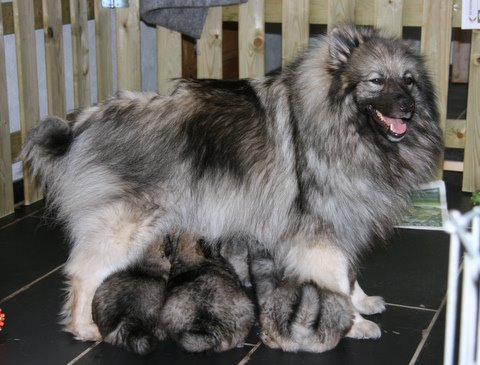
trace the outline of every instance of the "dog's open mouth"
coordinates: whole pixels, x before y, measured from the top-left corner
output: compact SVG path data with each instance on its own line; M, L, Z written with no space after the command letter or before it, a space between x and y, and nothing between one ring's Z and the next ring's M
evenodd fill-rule
M373 121L376 123L385 134L388 139L393 142L400 142L407 133L407 123L403 119L399 118L389 117L383 114L372 106L370 104L367 108Z

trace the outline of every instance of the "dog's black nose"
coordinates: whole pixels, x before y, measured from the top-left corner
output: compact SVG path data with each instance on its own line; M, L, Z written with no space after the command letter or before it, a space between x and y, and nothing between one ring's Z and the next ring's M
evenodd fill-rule
M410 113L414 111L415 107L415 103L413 99L404 99L399 102L399 107L402 112L406 113Z

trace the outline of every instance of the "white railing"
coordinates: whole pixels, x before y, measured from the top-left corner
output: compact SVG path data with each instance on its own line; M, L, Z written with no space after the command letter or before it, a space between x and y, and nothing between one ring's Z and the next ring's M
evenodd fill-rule
M480 256L480 207L477 207L462 216L457 210L450 213L450 218L445 227L446 231L451 235L450 244L450 252L448 282L446 326L445 334L444 365L453 365L456 357L456 332L457 314L460 314L460 322L458 348L458 365L480 365L480 350L478 338L480 333L479 302ZM463 255L463 272L461 301L458 300L460 266ZM458 305L462 306L458 312Z

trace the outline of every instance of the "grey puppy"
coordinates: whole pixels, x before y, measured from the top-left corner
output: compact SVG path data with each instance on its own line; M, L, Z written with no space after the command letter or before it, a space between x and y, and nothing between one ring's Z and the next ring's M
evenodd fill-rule
M162 309L161 318L162 325L173 339L184 349L189 352L216 351L225 351L241 344L250 331L255 319L253 303L245 292L240 281L233 268L219 253L219 245L204 243L187 234L181 234L172 259L171 271L169 276L165 303Z
M81 339L98 339L100 335L91 317L91 303L95 291L106 276L136 260L150 243L175 228L195 233L211 241L238 233L245 234L262 243L284 269L286 276L301 283L311 281L320 287L350 297L356 311L351 335L360 338L378 338L381 332L377 325L361 317L360 313L375 313L385 309L382 298L366 296L355 280L359 259L371 247L376 237L385 237L407 206L411 190L434 176L442 146L442 137L433 87L421 57L399 39L386 37L371 28L344 26L335 29L278 74L258 79L233 81L205 80L180 80L172 96L126 92L83 111L72 124L56 118L47 118L29 133L22 155L47 188L45 197L68 229L72 243L70 256L64 270L69 279L69 293L63 311L65 328Z
M311 281L302 283L292 278L285 277L282 269L275 264L273 257L263 250L259 249L252 249L249 256L251 276L259 309L259 316L261 327L260 335L263 342L270 347L292 352L300 351L323 352L334 348L345 335L349 336L349 332L353 324L354 316L354 308L348 296L340 293L336 293L321 287Z
M147 354L154 350L159 340L166 338L167 334L160 322L160 313L165 297L166 284L170 269L170 263L166 255L169 251L167 239L160 240L150 245L141 259L136 263L125 269L115 273L106 278L96 291L92 305L92 316L103 338L107 342L124 347L131 351L141 355Z

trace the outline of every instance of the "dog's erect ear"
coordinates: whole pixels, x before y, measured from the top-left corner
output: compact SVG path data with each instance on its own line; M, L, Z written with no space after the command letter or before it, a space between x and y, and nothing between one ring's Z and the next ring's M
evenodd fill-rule
M368 38L371 34L371 29L364 27L358 27L351 25L341 25L343 26L338 26L332 29L329 35L329 52L330 56L329 63L329 70L334 73L344 68L354 50Z

